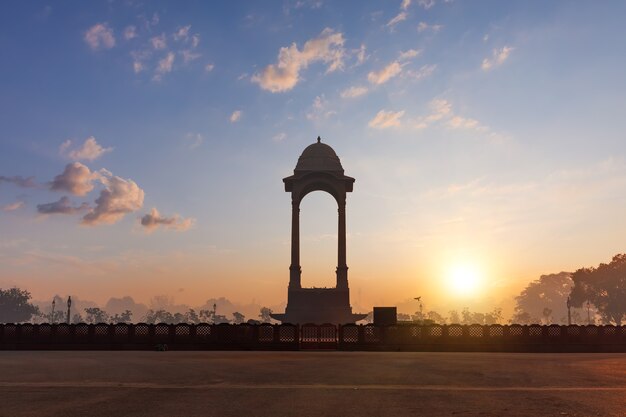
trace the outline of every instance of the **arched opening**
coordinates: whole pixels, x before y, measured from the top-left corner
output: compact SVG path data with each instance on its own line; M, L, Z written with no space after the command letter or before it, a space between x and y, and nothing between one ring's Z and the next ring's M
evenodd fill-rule
M337 204L332 195L323 191L315 191L306 195L300 204L300 262L302 269L302 276L301 281L302 287L326 287L330 288L336 286L337 246Z

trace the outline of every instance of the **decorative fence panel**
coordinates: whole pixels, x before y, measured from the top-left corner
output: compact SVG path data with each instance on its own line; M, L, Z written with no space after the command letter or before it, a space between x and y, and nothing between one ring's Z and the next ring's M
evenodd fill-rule
M626 326L492 325L431 325L423 326L409 323L392 326L358 325L352 324L337 326L331 324L279 325L263 324L259 325L199 324L82 324L0 324L0 350L152 350L156 349L187 350L289 350L312 349L363 351L470 351L493 352L626 352Z

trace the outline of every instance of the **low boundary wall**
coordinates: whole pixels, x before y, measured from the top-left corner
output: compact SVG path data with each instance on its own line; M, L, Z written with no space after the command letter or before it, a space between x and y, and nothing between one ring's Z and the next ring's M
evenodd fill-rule
M279 325L263 324L258 325L202 324L80 324L0 324L0 350L153 350L157 349L180 350L304 350L308 349L362 351L523 352L626 352L626 326L494 325L432 325L400 324L395 326L311 324L298 325L284 324Z

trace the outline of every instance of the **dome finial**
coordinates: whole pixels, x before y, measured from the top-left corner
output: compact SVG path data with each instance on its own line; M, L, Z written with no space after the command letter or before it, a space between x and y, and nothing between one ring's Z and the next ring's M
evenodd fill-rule
M317 143L320 143L321 141L321 139L319 135L317 138Z

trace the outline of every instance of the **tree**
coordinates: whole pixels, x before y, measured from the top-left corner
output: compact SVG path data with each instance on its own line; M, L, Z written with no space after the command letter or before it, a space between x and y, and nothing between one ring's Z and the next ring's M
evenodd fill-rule
M236 324L240 324L244 323L245 319L245 317L242 313L236 312L234 312L233 315L234 323Z
M101 309L97 307L90 308L85 308L85 312L86 314L85 318L85 322L91 324L101 323L105 323L109 322L109 317L107 313Z
M449 322L452 324L460 324L461 322L461 320L457 310L451 310L449 313Z
M110 317L110 322L115 324L116 323L127 323L127 324L132 322L132 311L131 311L127 309L123 313L119 314L115 314L114 316Z
M185 315L185 321L188 323L197 324L201 322L201 320L197 313L196 313L194 309L189 309L189 310Z
M397 321L401 321L406 322L411 321L411 317L409 314L401 313L397 313Z
M446 318L442 316L442 315L435 311L430 311L426 313L426 315L427 319L437 324L446 324Z
M601 263L597 268L583 268L576 270L572 276L574 285L571 291L571 302L573 307L581 307L588 301L594 305L605 323L614 323L620 326L626 313L626 254L618 254L613 257L612 261L608 264Z
M260 310L259 319L260 317L261 322L265 323L269 323L271 322L271 318L272 310L266 307L262 307Z
M39 309L29 302L31 298L31 294L26 290L22 290L16 287L5 290L0 288L0 322L7 323L18 323L28 321L34 316L40 314Z
M572 274L568 272L561 272L556 274L541 275L539 279L531 282L527 286L515 299L516 304L511 322L520 324L545 323L553 313L558 317L567 317L567 297L569 296L573 283L572 278ZM548 316L544 315L544 309L552 310Z
M199 318L201 322L206 323L213 322L214 311L213 310L201 309L199 313Z

